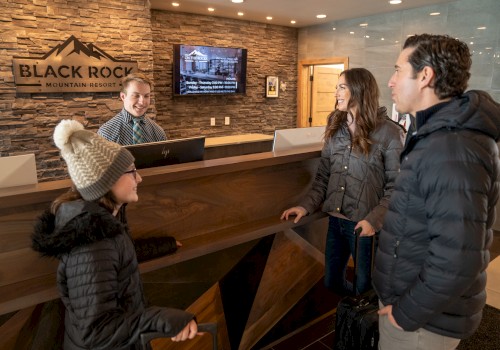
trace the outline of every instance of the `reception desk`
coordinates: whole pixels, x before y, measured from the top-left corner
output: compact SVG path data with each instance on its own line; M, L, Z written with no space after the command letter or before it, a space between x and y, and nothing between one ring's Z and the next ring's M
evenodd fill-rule
M205 154L204 159L211 159L241 155L256 153L267 152L272 151L274 136L262 134L244 134L240 135L236 135L205 138Z
M254 242L244 254L248 260L250 249L257 257L260 265L258 284L252 283L252 302L244 323L236 330L228 323L234 323L223 294L231 294L231 277L224 277L223 289L217 282L198 296L186 307L197 314L199 322L215 322L219 323L220 349L238 348L248 349L255 345L266 333L323 274L321 242L313 232L303 229L297 234L293 221L282 221L278 218L284 209L293 205L306 193L313 179L321 150L315 146L281 153L265 152L141 170L143 180L138 189L140 200L127 206L127 215L133 238L166 235L175 236L183 245L177 253L141 263L140 269L144 276L169 267L250 242ZM45 303L57 298L55 274L58 261L41 257L31 249L30 237L35 219L57 196L66 191L70 185L69 179L42 183L32 186L0 190L0 315L4 315L0 333L11 335L0 341L0 349L15 349L26 335L26 325L30 323L32 333L42 318L40 309ZM322 222L326 216L322 213L316 213L301 220L300 224L302 228ZM238 278L243 281L256 278L238 273ZM210 270L210 266L201 266L199 271ZM206 348L199 344L192 348Z

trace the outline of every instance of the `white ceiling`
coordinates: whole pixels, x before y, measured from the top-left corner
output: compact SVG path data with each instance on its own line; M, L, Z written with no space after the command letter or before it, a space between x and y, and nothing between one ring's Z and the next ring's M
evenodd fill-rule
M246 0L240 4L233 3L229 0L151 0L151 9L158 9L207 15L245 20L299 28L339 20L363 17L372 15L448 2L452 0L404 0L398 5L390 5L388 0ZM321 19L315 18L319 14L326 14L327 18ZM215 12L208 12L209 7L215 8ZM244 16L237 16L238 11L244 12ZM173 1L181 5L177 7L172 6ZM266 20L266 16L272 16L273 20ZM291 24L290 20L295 20L297 24Z

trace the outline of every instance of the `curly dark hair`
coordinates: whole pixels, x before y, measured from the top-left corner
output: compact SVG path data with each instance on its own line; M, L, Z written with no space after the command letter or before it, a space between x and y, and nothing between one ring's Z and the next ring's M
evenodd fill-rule
M445 35L441 35L422 34L408 37L404 44L403 49L410 48L415 48L409 56L408 60L413 69L415 77L425 66L431 67L435 73L435 77L432 88L434 88L436 95L441 99L453 97L463 94L467 87L467 84L470 77L470 68L472 63L471 56L468 46L463 42Z
M375 129L384 118L385 114L385 108L379 110L379 88L375 79L372 73L366 69L362 68L354 68L343 71L340 75L344 75L346 83L351 95L348 105L349 108L357 106L357 115L355 116L356 128L356 132L353 136L352 143L354 148L360 150L363 154L367 155L370 150L371 141L369 137L370 133ZM347 123L347 112L340 111L336 109L329 115L324 140L330 139L340 129L343 124Z

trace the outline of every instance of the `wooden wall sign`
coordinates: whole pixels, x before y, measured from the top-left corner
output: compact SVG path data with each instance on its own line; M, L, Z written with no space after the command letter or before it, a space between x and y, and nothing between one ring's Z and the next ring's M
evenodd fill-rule
M41 58L23 57L13 57L13 68L17 93L77 92L105 92L121 90L121 79L130 73L139 71L137 62L121 60L117 60L93 44L84 44L72 36L62 44L56 46Z

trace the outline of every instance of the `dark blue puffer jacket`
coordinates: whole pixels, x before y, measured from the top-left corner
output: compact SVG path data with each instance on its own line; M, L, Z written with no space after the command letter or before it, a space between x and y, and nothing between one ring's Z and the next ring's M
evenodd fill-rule
M373 276L374 287L384 305L393 305L392 311L396 321L405 331L414 331L422 327L434 333L461 339L471 336L479 325L485 300L486 269L490 257L488 249L492 240L492 225L495 219L495 207L499 194L499 181L500 167L497 143L500 133L500 105L484 92L470 91L460 97L417 113L417 133L410 139L402 153L400 170L380 237Z

